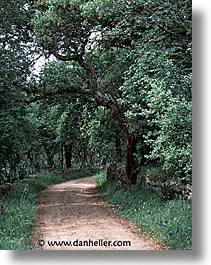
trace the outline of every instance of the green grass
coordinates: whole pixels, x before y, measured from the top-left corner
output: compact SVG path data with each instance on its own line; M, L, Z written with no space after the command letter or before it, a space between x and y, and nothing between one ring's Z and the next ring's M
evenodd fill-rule
M170 249L175 249L188 250L192 249L192 204L183 200L171 200L164 202L161 198L159 192L139 185L134 185L128 188L124 188L116 183L107 183L105 177L105 173L102 172L97 174L95 178L97 187L102 187L103 192L102 193L103 198L110 203L115 205L115 212L120 216L133 222L140 229L155 238L160 239L162 245L170 246Z
M29 178L23 183L14 183L13 188L9 195L4 197L0 198L0 202L3 206L0 217L0 249L5 250L14 250L31 249L30 245L32 240L33 234L33 226L34 226L37 204L38 195L40 191L46 188L51 184L61 183L62 182L73 179L91 176L96 174L96 170L83 170L69 173L57 171L49 173L50 172L43 172L33 177Z

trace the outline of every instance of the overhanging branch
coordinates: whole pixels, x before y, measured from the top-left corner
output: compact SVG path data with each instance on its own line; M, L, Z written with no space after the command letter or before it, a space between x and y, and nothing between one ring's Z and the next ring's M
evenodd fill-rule
M77 61L78 59L78 54L74 55L71 55L67 56L61 55L54 51L51 51L51 52L58 60L67 61Z
M74 89L63 89L59 91L53 92L52 91L40 93L40 91L34 91L32 92L36 95L30 98L25 100L24 102L28 104L49 98L50 98L63 95L64 94L77 94L90 96L92 94L91 90L87 89L83 90L72 88Z

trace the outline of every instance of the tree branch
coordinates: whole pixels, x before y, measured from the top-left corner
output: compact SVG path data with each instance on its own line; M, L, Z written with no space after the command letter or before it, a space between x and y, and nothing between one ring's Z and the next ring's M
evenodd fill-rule
M77 60L80 66L85 70L88 80L88 86L92 91L96 91L98 90L97 77L94 70L89 63L84 60L82 56L78 56L78 59Z
M126 140L128 143L129 135L129 130L123 117L123 115L121 115L119 110L117 106L113 100L104 95L99 91L98 86L96 75L93 68L92 68L90 64L83 59L83 57L79 57L78 62L85 71L88 79L89 81L89 87L91 91L90 91L97 104L105 107L111 111L112 115L115 120L119 125L123 132Z
M105 107L110 110L112 115L114 119L119 125L123 132L126 140L128 143L129 135L129 131L125 121L122 115L121 115L117 106L112 100L107 97L103 95L98 91L94 91L93 96L97 104Z
M51 51L51 52L58 60L67 61L78 61L79 54L78 56L78 54L67 56L65 56L61 55L54 51Z
M25 103L30 104L37 101L52 97L59 96L65 94L74 94L79 93L77 94L85 95L89 96L92 95L92 91L88 89L84 90L77 89L73 88L74 89L65 89L58 91L54 92L48 91L50 92L45 92L41 94L40 95L40 91L37 90L36 92L34 89L33 93L37 94L37 95L24 101Z
M185 29L183 32L182 30L178 31L174 31L174 32L161 25L158 25L158 29L159 28L165 32L172 36L179 37L181 35L185 35L186 33Z

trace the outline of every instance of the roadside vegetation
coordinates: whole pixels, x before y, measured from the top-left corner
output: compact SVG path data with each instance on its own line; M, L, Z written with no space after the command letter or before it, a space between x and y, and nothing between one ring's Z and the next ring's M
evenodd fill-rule
M26 179L24 182L14 183L12 190L8 195L1 198L0 201L1 205L0 226L0 249L5 250L16 250L29 249L31 248L30 244L33 236L33 228L35 221L35 217L37 209L37 201L39 192L45 189L50 185L59 183L73 179L86 177L91 176L97 171L95 170L82 170L80 171L65 171L43 172Z
M107 182L105 172L102 171L96 175L95 179L97 187L102 187L102 196L106 201L115 206L115 213L124 218L130 221L138 227L141 231L146 232L153 237L160 240L161 245L170 247L170 249L185 250L190 250L192 247L192 227L191 223L192 217L192 204L186 200L177 199L164 201L161 196L161 193L145 186L144 185L136 184L129 187L124 187L116 182Z

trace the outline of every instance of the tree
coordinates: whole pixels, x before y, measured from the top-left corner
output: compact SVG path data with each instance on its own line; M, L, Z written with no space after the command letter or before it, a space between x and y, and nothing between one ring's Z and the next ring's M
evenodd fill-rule
M189 85L191 62L190 63L191 45L191 4L190 0L165 2L151 0L146 2L142 0L136 1L119 0L115 2L111 0L103 1L84 1L80 0L48 1L36 1L36 18L34 22L34 31L36 35L38 44L47 52L54 55L57 59L66 62L75 62L69 67L70 72L80 68L86 80L80 76L79 80L84 80L79 86L75 81L69 83L68 94L77 93L94 100L99 105L108 109L121 129L124 136L126 148L126 168L127 180L129 184L136 182L140 157L144 158L149 151L144 137L150 125L146 125L147 119L144 113L148 108L145 96L147 97L147 88L151 89L150 81L157 79L171 87L173 96L191 98L191 92ZM112 86L113 74L106 75L103 66L99 67L98 56L102 53L108 56L111 51L116 58L121 58L120 53L128 54L120 66L125 70L121 74L122 78L115 78L116 88ZM140 82L134 80L141 74ZM166 62L168 71L163 68ZM184 91L183 86L184 84L188 89ZM61 82L59 86L63 86L65 82ZM143 148L137 150L138 145ZM138 154L141 149L142 155ZM111 74L114 70L110 68Z
M19 0L17 1L1 1L0 6L1 28L0 51L0 91L1 95L0 102L0 154L0 170L1 178L7 178L9 175L14 177L19 175L19 171L23 167L24 161L31 136L30 129L31 125L26 118L26 104L22 103L25 96L24 90L27 85L27 78L30 74L30 61L29 54L32 54L28 48L31 39L29 27L32 13L30 9L26 7L26 1Z
M107 108L111 111L113 117L122 129L125 139L127 147L126 162L126 175L127 173L129 183L135 183L137 175L137 163L134 155L136 148L136 141L134 136L130 131L128 126L116 103L110 97L105 94L103 94L99 88L96 74L94 68L88 58L87 53L89 53L88 48L92 39L93 34L95 30L95 12L87 13L87 4L83 1L52 1L44 2L39 2L37 14L37 18L35 22L35 35L36 33L38 43L51 54L53 54L58 60L67 61L75 61L82 67L87 78L87 90L77 89L76 92L88 95L94 99L96 103Z
M152 14L146 24L148 28L136 42L137 48L134 52L134 61L130 68L125 74L125 81L120 89L122 93L126 98L130 98L125 115L130 121L139 136L136 155L140 165L143 166L155 160L171 177L172 181L179 180L191 183L191 101L191 87L192 69L191 64L192 60L191 55L191 5L190 1L170 1L163 3L157 8L155 1L149 1L151 7L142 11ZM137 10L140 10L140 5L141 1L136 1L137 5ZM142 25L135 23L136 28ZM134 12L131 5L130 13ZM156 23L152 28L153 22Z

